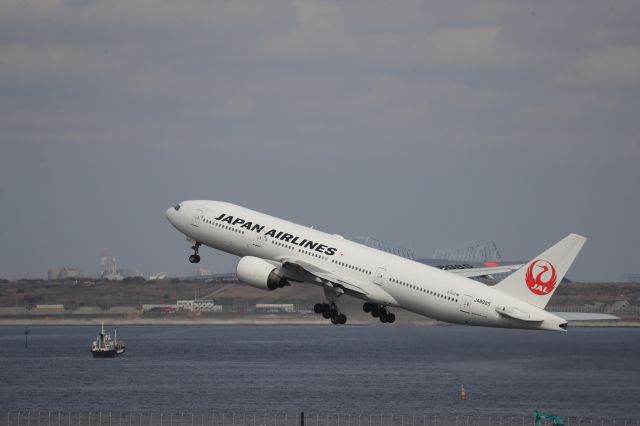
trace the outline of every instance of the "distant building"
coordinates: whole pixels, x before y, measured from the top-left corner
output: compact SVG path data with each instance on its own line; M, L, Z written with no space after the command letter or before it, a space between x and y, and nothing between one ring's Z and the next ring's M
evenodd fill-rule
M202 277L211 275L212 273L211 271L203 267L198 267L194 272L194 276L198 277Z
M40 304L35 306L32 310L32 312L36 313L52 313L50 314L56 313L60 313L64 312L64 305L62 304Z
M142 311L145 312L171 313L172 313L178 310L178 306L175 304L142 304Z
M61 269L49 268L47 276L49 280L58 280L75 279L82 278L82 273L79 268L71 267L62 267Z
M256 310L266 311L273 312L295 312L295 308L294 304L274 304L260 303L255 305Z
M150 281L156 281L165 280L167 277L167 273L163 272L161 272L155 275L150 275L149 278Z
M60 271L59 269L53 268L49 268L48 273L47 275L49 280L54 280L58 279L58 278Z
M198 312L215 312L223 310L221 305L215 305L214 300L197 299L199 300L178 300L176 304L179 311Z
M62 304L39 304L35 306L35 309L47 309L62 310L64 309L64 305Z
M59 279L75 279L80 278L82 277L82 273L80 269L71 267L67 268L68 267L63 267L60 271L59 275Z
M117 275L119 275L123 277L124 278L136 278L134 277L144 278L144 276L141 270L137 269L128 269L124 268L122 269L118 269L117 271Z
M640 283L640 273L625 273L627 274L623 274L623 282L634 283Z

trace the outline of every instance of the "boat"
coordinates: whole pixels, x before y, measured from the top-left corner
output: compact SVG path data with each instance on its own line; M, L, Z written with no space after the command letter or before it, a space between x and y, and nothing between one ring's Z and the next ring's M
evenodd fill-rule
M104 324L103 324L100 332L92 343L91 350L93 357L100 358L104 358L115 357L125 353L125 344L121 341L117 341L117 335L114 330L114 337L112 340L110 333L105 333Z

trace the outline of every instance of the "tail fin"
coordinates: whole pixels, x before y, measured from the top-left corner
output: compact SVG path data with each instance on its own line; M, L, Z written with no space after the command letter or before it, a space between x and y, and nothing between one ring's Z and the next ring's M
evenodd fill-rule
M503 293L524 301L536 307L543 309L547 304L587 239L577 234L570 234L552 247L545 251L527 264L497 284L493 288Z

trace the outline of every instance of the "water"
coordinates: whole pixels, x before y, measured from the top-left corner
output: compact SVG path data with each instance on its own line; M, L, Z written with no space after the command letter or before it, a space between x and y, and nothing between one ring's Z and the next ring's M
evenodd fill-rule
M24 347L24 327L0 327L0 407L3 411L34 410L223 413L344 413L517 415L530 414L534 409L578 417L610 417L636 419L640 414L640 329L572 329L567 333L538 332L467 327L415 327L393 326L350 327L144 326L118 327L118 336L127 342L127 354L116 359L94 359L89 352L90 342L99 329L95 327L32 327L28 348ZM466 387L468 401L459 401L460 384Z

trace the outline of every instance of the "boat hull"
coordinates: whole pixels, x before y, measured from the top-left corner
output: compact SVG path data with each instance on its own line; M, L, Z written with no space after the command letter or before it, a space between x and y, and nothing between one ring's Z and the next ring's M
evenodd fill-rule
M124 349L112 349L110 350L101 350L91 351L93 357L98 358L110 358L115 357L124 353Z

